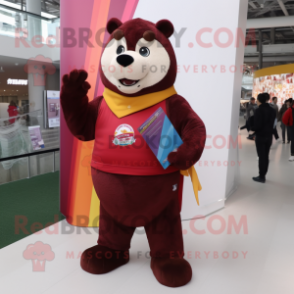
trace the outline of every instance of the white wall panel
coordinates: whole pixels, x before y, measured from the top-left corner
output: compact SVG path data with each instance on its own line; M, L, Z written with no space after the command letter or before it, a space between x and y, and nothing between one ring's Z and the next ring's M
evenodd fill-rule
M223 207L226 196L232 192L236 186L238 178L238 150L232 147L227 148L230 136L236 141L238 130L238 111L241 92L242 69L244 54L244 47L241 41L240 46L236 46L237 32L238 27L245 34L248 0L242 0L184 0L180 1L160 0L140 0L133 18L139 17L154 22L165 18L170 20L173 24L177 33L185 29L179 44L176 45L174 34L170 39L175 49L179 71L175 86L178 93L187 99L193 108L203 120L206 126L208 137L205 150L201 159L195 166L204 189L200 194L200 208L196 204L190 179L185 178L182 213L182 219L188 219L200 214L208 214ZM196 41L196 35L202 28L210 28L211 32L203 33L201 40L205 43L211 43L211 47L205 48ZM216 31L223 28L229 32L219 34L219 43L215 41ZM229 164L235 163L234 167L225 166L228 161ZM228 42L227 47L219 44ZM230 41L228 35L232 35ZM235 65L237 69L234 73Z

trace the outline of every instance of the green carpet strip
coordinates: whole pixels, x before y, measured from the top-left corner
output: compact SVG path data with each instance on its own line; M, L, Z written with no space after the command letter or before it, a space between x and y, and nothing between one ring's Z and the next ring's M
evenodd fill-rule
M60 220L64 219L63 215L59 212L59 172L55 172L34 177L30 179L26 179L6 184L0 185L0 249L11 244Z

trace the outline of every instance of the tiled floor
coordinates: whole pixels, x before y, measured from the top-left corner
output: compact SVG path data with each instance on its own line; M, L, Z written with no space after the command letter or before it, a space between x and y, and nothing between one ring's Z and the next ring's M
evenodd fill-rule
M173 289L162 286L155 279L150 269L150 260L144 256L149 249L145 234L136 233L133 238L130 263L108 274L99 276L91 275L82 271L79 265L79 254L86 248L94 245L97 238L97 231L90 229L88 233L77 228L71 227L63 221L56 228L60 231L56 234L50 234L44 231L40 234L31 236L0 250L0 293L7 294L11 293L32 294L37 293L68 294L80 293L127 294L138 293L143 294L158 293L245 294L294 294L294 288L294 163L288 162L290 146L279 143L271 152L270 156L271 160L267 184L260 184L252 181L250 177L258 175L257 164L257 158L253 141L246 140L246 131L242 131L242 147L240 151L241 169L241 181L238 190L226 201L226 208L203 220L198 220L194 225L199 230L205 230L205 234L196 234L188 221L183 222L185 249L186 256L189 260L193 268L193 280L183 288ZM45 272L34 272L31 260L23 259L23 252L29 244L33 244L38 241L49 244L56 257L51 261L46 261ZM230 234L231 225L235 222L239 224L240 220L244 222L238 234L234 228ZM223 232L217 234L221 229L220 222L214 219L212 227L208 226L213 217L223 220ZM74 230L70 234L63 231Z

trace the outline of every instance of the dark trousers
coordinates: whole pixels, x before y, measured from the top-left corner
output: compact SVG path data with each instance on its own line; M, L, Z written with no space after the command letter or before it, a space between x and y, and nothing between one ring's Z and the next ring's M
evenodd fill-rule
M250 119L246 120L246 124L239 129L242 130L246 128L249 134L249 138L252 139L255 137L255 132L251 134L250 135L251 128L250 124L250 120L248 120Z
M252 139L255 139L253 138L257 135L256 134L255 132L251 134L250 133L248 137Z
M294 126L290 126L292 127L289 127L291 134L291 156L294 156Z
M250 130L250 127L249 120L246 120L246 121L245 125L240 128L240 130L242 130L246 128L249 134Z
M257 152L259 159L259 175L261 178L265 178L266 175L268 170L269 162L269 154L270 148L272 144L272 136L270 137L261 137L257 135L255 140Z
M246 123L244 126L240 127L240 130L242 130L246 128Z
M273 134L276 140L280 139L279 138L279 137L276 127L274 127L273 132Z
M287 140L290 141L291 139L291 131L290 127L287 126L282 123L281 122L282 136L283 142L285 142L285 135L287 130Z

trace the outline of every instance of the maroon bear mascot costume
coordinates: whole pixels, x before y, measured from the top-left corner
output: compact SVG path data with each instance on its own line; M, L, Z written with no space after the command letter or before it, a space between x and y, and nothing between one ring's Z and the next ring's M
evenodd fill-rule
M182 191L182 176L180 171L189 169L198 161L203 151L206 135L205 127L202 121L192 109L186 100L175 92L174 86L177 70L177 65L174 51L168 39L173 33L173 26L169 20L161 20L155 24L141 19L135 19L123 23L114 18L109 20L107 27L110 37L101 56L100 75L105 88L103 95L89 102L87 95L90 86L87 80L87 73L82 70L75 70L64 76L61 94L61 101L65 119L69 129L75 137L83 141L95 140L91 164L93 184L100 200L100 212L98 245L85 250L81 257L81 267L86 271L93 274L105 274L129 262L130 242L136 227L144 226L150 247L151 268L156 278L161 284L171 287L183 286L191 280L192 274L191 266L184 258L179 196ZM159 107L163 109L180 136L183 143L178 149L168 155L169 167L164 169L143 139L138 129Z

